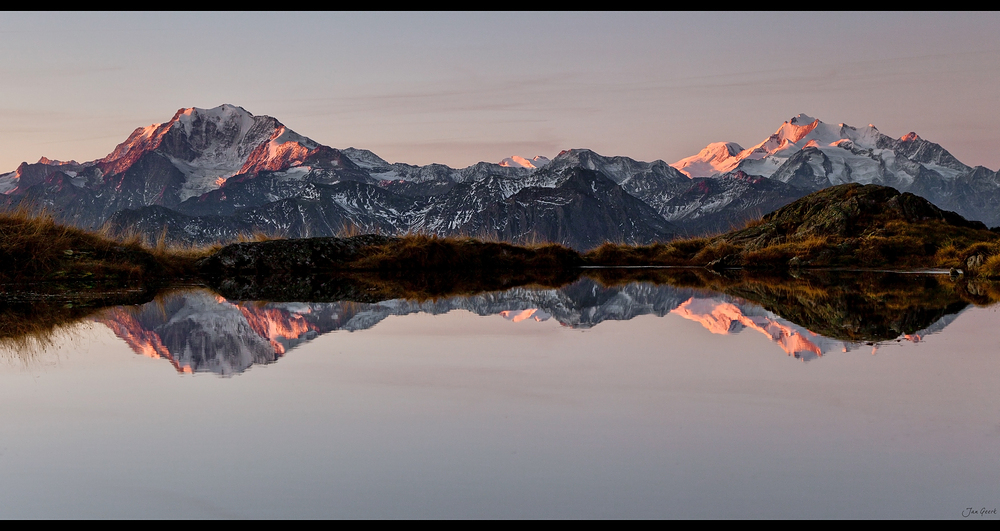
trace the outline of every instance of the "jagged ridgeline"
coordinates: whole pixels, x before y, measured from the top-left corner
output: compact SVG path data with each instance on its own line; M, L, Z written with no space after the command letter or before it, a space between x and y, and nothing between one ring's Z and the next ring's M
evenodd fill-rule
M644 244L669 241L677 237L724 232L819 189L844 183L881 184L921 195L939 207L992 226L1000 223L1000 179L995 171L963 165L940 146L911 133L896 140L874 129L827 124L803 115L790 119L765 141L747 150L734 143L712 144L700 153L672 164L603 156L585 149L565 150L552 159L511 157L496 164L483 162L459 170L438 164L423 166L387 162L366 149L334 149L290 130L273 117L254 115L232 104L211 109L182 108L167 122L137 129L105 158L87 162L40 160L0 175L0 203L8 209L23 204L46 208L61 222L91 230L105 225L115 233L138 233L148 240L195 244L225 243L256 233L293 238L363 233L468 236L519 243L556 242L584 252L605 242Z

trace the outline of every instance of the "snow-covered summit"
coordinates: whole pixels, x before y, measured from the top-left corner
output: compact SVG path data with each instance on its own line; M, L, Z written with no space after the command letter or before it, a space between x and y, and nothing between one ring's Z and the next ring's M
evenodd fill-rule
M193 107L180 109L170 121L138 128L108 156L97 161L105 174L117 174L125 171L146 154L154 151L168 158L186 177L179 194L180 201L220 187L225 180L234 175L264 170L279 171L303 162L320 144L292 131L270 116L255 116L239 106L226 104L209 109Z
M853 182L888 184L903 189L913 184L917 175L924 171L934 172L941 178L949 180L970 169L938 145L928 142L911 132L897 140L881 133L875 126L853 127L843 123L829 124L805 114L799 114L785 122L765 140L749 148L736 151L739 146L732 143L712 143L695 155L680 160L670 165L691 177L713 177L737 170L753 175L775 178L787 182L794 178L801 181L805 171L807 182L798 183L810 188ZM807 170L799 170L804 163L811 167Z
M366 149L359 149L352 147L342 150L342 151L348 158L358 166L366 170L385 170L391 167L391 164L371 151Z
M725 173L732 170L740 161L736 158L744 149L735 142L718 142L709 144L697 154L680 160L670 165L690 177L703 177Z
M42 156L37 163L52 166L73 166L80 165L74 160L66 161L62 161L50 159L46 157Z
M536 156L531 159L527 159L521 156L513 155L515 156L508 157L500 161L499 165L503 167L510 167L535 169L544 167L550 163L550 159L543 156Z

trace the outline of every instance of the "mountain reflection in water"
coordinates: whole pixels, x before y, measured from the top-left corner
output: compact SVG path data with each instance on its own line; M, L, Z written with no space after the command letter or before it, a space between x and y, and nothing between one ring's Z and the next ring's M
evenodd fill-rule
M831 352L846 352L874 342L907 340L914 342L945 327L970 303L960 299L941 276L890 278L868 275L864 289L840 279L824 289L720 278L712 280L720 291L647 282L630 282L608 287L586 276L558 289L517 287L504 291L420 301L397 299L374 302L233 302L206 289L189 289L161 295L155 301L136 306L120 306L102 311L93 318L108 327L138 354L167 360L180 373L210 372L222 375L240 374L256 364L271 364L296 346L327 332L368 330L389 316L422 313L437 315L460 309L482 316L497 315L514 322L555 320L566 327L585 329L609 320L627 320L644 315L664 316L673 314L699 323L712 334L735 334L747 329L764 335L788 355L806 362Z

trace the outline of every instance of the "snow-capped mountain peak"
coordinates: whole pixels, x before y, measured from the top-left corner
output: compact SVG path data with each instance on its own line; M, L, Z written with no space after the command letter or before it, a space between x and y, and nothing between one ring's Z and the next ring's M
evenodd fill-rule
M76 165L80 164L74 160L66 161L62 161L50 159L46 157L42 156L37 163L52 166L57 166Z
M550 163L550 159L542 156L536 156L531 159L527 159L521 156L513 155L515 156L507 157L498 164L503 167L509 167L535 169L544 167Z
M799 141L813 131L822 123L819 120L808 116L804 114L799 114L785 122L776 133L783 141L794 143Z
M701 177L729 172L742 160L735 157L745 150L735 142L716 142L708 145L697 154L680 160L670 165L690 177Z
M378 169L383 170L392 167L390 163L369 150L350 147L341 151L358 166L366 170Z
M205 109L195 107L179 109L170 122L175 122L184 128L186 134L191 135L194 127L199 127L199 123L219 125L230 123L235 123L239 125L239 130L243 134L253 126L255 116L241 107L228 104L224 104L214 108Z
M728 142L712 143L695 155L680 160L670 165L691 177L711 177L734 171L746 161L763 161L767 159L766 163L756 164L754 168L758 173L741 167L749 174L769 176L780 166L779 158L783 162L793 153L807 147L816 147L828 145L841 139L838 126L832 126L805 114L799 114L784 122L769 138L745 150L736 143Z
M797 126L807 126L814 125L818 120L802 113L801 113L791 118L787 123Z
M938 145L925 141L912 131L897 140L883 134L873 125L856 128L843 123L829 124L805 114L799 114L784 122L775 132L762 142L737 153L722 149L723 143L711 144L696 155L682 159L671 165L691 177L713 177L739 170L751 175L769 177L810 189L851 182L887 184L905 190L914 183L917 175L924 171L934 172L944 179L951 179L968 169Z
M150 152L155 152L167 158L185 177L177 196L181 201L219 188L224 181L233 175L264 170L277 171L302 163L320 144L294 132L272 117L254 115L239 106L225 104L208 109L194 107L179 109L170 121L138 128L108 156L96 161L105 175L119 174L125 171Z

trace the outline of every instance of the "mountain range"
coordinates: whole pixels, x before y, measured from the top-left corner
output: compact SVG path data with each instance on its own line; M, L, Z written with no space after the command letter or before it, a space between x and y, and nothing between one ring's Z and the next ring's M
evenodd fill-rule
M174 293L139 307L114 307L96 318L139 354L169 361L179 373L210 372L226 376L242 373L254 365L274 363L292 349L319 336L336 331L357 331L370 329L388 317L424 313L438 315L461 309L481 316L498 315L515 322L554 320L564 326L585 330L609 320L622 321L645 315L665 316L671 314L697 322L713 334L735 334L747 329L764 335L788 355L806 361L834 352L845 352L865 347L866 343L837 340L819 335L743 299L697 290L640 283L608 288L586 278L557 289L514 288L506 291L425 301L391 300L374 303L340 302L314 303L249 303L231 301L203 289ZM958 314L940 316L917 333L906 335L905 340L914 341L945 328Z
M939 145L910 133L898 139L883 135L872 125L860 128L828 124L802 114L788 120L763 142L746 149L732 142L712 143L700 152L672 164L604 156L585 149L568 149L551 158L511 156L497 163L481 162L459 170L438 164L422 166L388 162L366 149L329 147L288 129L275 118L255 115L236 105L223 105L212 109L182 108L167 122L138 128L106 157L83 163L43 159L0 175L0 206L11 208L23 203L48 210L61 222L92 230L105 225L117 232L137 232L152 240L164 235L168 241L198 244L230 241L256 232L285 237L331 236L347 231L392 234L411 232L491 238L515 242L553 241L584 251L607 241L640 244L731 229L819 189L843 183L882 184L925 197L938 206L993 226L1000 224L1000 172L964 165Z

